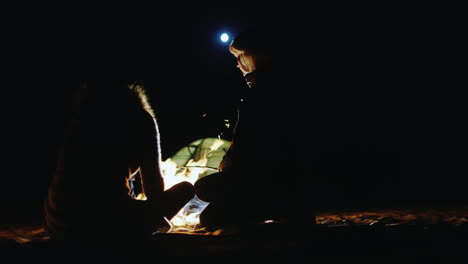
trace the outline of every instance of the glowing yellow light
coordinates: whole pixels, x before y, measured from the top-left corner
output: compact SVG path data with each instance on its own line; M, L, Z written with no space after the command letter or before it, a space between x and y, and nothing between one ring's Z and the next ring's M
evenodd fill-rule
M214 151L221 147L226 142L218 137L213 142L197 160L191 159L183 166L179 166L170 158L162 162L162 168L165 190L166 190L183 181L187 181L193 184L208 170L214 170L211 168L207 167L208 159ZM199 215L209 203L207 203L195 197L171 219L167 220L171 227L168 232L192 231L199 226Z

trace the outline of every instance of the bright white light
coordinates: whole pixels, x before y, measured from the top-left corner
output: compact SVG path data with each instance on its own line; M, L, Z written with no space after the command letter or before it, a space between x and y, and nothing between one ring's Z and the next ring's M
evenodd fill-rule
M229 35L226 33L222 33L224 34L221 34L220 38L222 42L227 42L229 39Z

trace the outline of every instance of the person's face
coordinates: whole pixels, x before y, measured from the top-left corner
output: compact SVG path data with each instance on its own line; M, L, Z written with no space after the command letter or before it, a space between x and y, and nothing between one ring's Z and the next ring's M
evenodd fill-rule
M237 63L236 67L240 69L243 75L245 76L246 74L251 72L250 68L247 63L245 56L243 53L233 55L236 57Z

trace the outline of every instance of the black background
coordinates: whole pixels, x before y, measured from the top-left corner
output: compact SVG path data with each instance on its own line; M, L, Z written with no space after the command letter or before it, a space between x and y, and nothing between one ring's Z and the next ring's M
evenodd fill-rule
M99 78L140 79L146 84L159 120L164 160L181 147L199 138L217 136L223 128L222 121L229 109L228 104L243 86L243 79L225 45L218 41L219 32L225 30L234 34L246 26L254 24L267 25L283 48L279 50L290 63L286 70L294 74L297 82L292 92L297 93L298 116L304 125L297 133L299 142L304 145L304 157L311 156L311 174L304 176L305 184L311 185L311 200L323 209L377 206L383 207L413 204L466 204L464 181L466 174L466 108L464 86L450 74L462 72L453 62L456 43L445 30L441 13L427 14L422 6L307 5L292 3L251 2L217 3L201 2L171 6L160 4L150 9L119 6L53 6L53 11L46 6L10 7L5 9L10 14L3 23L2 134L2 178L1 183L2 223L29 221L41 214L42 202L55 163L56 153L69 112L71 91L83 80Z

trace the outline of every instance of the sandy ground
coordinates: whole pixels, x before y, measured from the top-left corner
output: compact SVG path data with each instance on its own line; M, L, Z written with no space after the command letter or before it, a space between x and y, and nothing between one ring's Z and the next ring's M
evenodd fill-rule
M164 260L170 262L185 263L195 260L206 262L229 263L238 263L244 260L283 260L289 263L311 263L315 260L336 263L355 261L362 263L453 263L468 260L465 253L468 246L468 208L448 208L442 209L384 210L367 210L340 212L321 212L317 214L315 227L306 229L299 226L285 226L280 223L263 224L251 229L236 233L227 233L222 230L211 232L196 232L163 233L155 234L153 240L141 245L125 247L121 249L109 248L104 245L92 249L82 245L65 248L61 245L54 243L41 225L32 225L4 226L0 231L0 239L2 255L12 257L17 262L28 262L35 259L46 259L50 262L74 261L81 263L90 258L94 259L128 261Z

